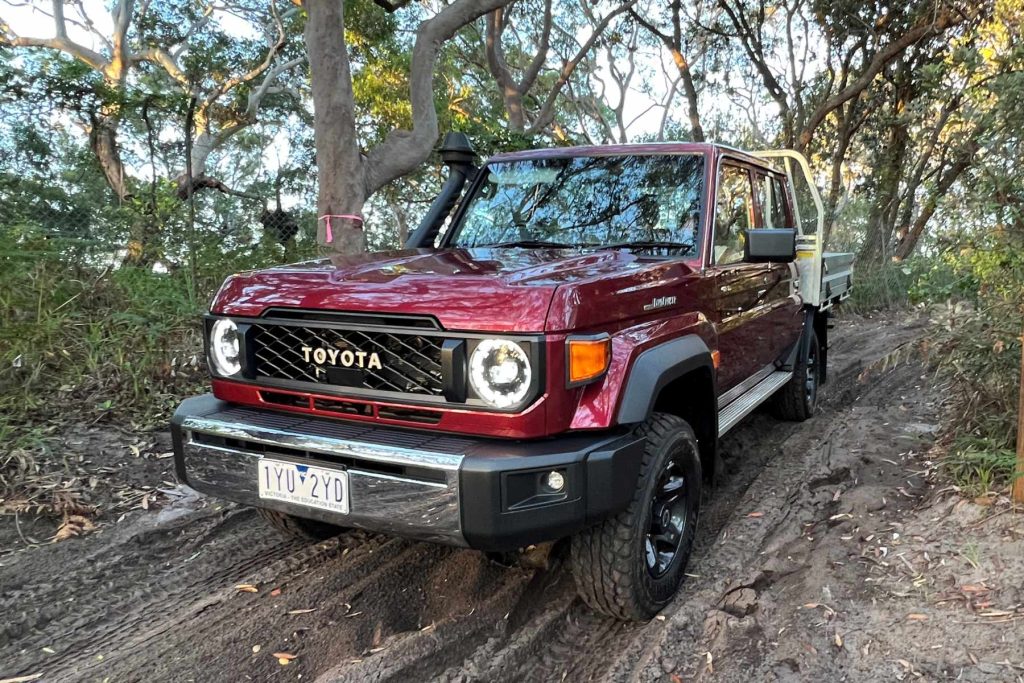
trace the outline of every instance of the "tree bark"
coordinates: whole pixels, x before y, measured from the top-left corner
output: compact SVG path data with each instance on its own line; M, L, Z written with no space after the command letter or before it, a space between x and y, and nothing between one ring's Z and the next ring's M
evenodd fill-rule
M1012 492L1013 501L1024 505L1024 331L1022 331L1021 339L1022 345L1022 353L1018 410L1017 445L1016 464Z
M412 130L392 130L383 141L362 155L356 131L351 68L344 39L344 4L336 0L305 0L308 16L305 32L314 108L314 133L319 185L318 196L318 243L332 248L336 253L351 254L364 251L366 243L361 220L342 216L359 216L368 197L389 183L414 170L428 158L438 137L438 123L434 100L433 81L435 64L442 45L453 37L458 30L482 16L508 4L512 0L456 0L419 25L412 54L409 78L413 125ZM328 223L332 239L328 240Z
M308 0L305 4L308 14L305 30L306 46L310 66L314 112L313 122L319 185L317 211L320 217L343 214L360 215L367 196L366 180L355 128L355 115L350 64L344 37L344 3L337 0ZM335 219L331 221L332 243L327 241L327 217L318 221L317 240L320 245L328 245L339 253L359 253L366 249L361 222L348 219Z
M92 119L90 134L90 146L109 186L122 204L129 199L131 195L118 145L118 130L120 122L119 114L109 111L102 111Z
M692 142L705 142L705 135L700 118L698 96L690 67L688 62L680 49L670 48L674 62L681 77L684 93L687 103L687 113L691 128Z
M972 165L974 156L979 148L976 142L969 147L968 151L943 174L936 188L929 196L919 215L897 244L894 251L894 259L903 260L909 257L913 252L927 224L937 209L939 200L945 195L960 176Z
M895 125L890 129L890 134L884 149L879 150L877 156L874 193L874 201L870 208L866 226L867 232L864 243L858 256L861 261L878 263L884 261L890 246L889 219L893 212L893 205L898 204L899 182L905 158L907 140L901 126Z

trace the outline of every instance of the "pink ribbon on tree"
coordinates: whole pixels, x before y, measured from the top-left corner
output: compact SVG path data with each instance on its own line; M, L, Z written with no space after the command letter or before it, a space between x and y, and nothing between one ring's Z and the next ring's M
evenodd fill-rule
M318 220L325 220L325 235L327 243L333 243L333 233L331 219L334 218L346 219L359 222L357 228L361 228L364 219L361 216L353 214L327 214L320 217Z

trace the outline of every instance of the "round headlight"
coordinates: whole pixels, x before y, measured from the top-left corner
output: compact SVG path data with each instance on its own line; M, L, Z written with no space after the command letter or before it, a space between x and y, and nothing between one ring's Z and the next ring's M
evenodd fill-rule
M530 389L532 374L528 355L520 345L513 341L500 339L485 339L479 343L470 358L470 382L476 393L486 402L496 407L505 408L520 403L526 396Z
M210 351L209 356L215 372L220 375L229 376L239 373L241 369L240 358L240 349L238 329L235 323L228 319L218 319L212 325L210 335Z

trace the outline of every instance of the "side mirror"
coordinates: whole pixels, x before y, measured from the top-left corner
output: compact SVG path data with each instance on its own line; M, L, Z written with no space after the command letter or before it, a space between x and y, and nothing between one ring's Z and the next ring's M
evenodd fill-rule
M779 263L795 261L796 255L796 241L797 231L793 228L783 228L781 229L754 229L746 231L745 254L744 261L754 263L774 262Z

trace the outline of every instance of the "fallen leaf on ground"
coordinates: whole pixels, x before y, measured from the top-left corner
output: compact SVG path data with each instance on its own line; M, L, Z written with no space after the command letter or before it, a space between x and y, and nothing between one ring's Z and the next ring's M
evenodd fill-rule
M257 644L252 647L252 652L255 654L259 653L261 649L261 644Z
M310 613L316 611L316 608L308 608L306 609L299 609L288 611L287 614L292 615L297 615Z
M911 613L907 615L907 620L916 621L924 621L928 619L927 615L918 613Z
M26 683L40 679L42 677L42 673L39 673L30 675L11 678L0 679L0 683Z
M249 584L239 584L234 587L238 590L242 592L257 593L258 589L255 585Z
M279 588L274 588L270 593L271 597L276 597L280 595L283 589Z
M95 529L95 524L86 517L79 515L66 515L52 540L56 542L62 541L75 536L83 535Z
M277 652L272 655L278 660L279 664L283 666L288 664L292 660L296 659L297 655L291 653L283 652Z
M834 644L839 648L843 648L843 641L841 636L837 631L834 636Z
M752 512L746 515L749 518L756 518L763 517L765 513L761 512Z

